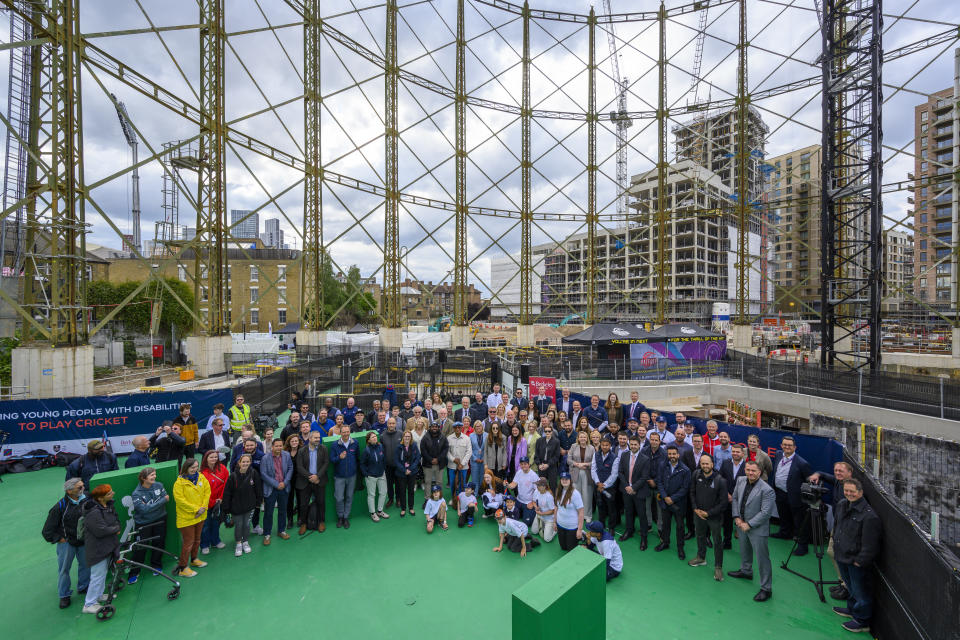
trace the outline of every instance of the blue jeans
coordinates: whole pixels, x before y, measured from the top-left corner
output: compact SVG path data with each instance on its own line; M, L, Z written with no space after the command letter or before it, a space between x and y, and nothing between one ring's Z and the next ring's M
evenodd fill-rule
M273 516L275 507L279 507L278 529L278 533L285 532L287 524L287 513L286 513L288 494L290 490L288 487L283 490L274 489L269 496L264 497L264 511L263 524L264 536L270 536L272 531L273 523Z
M106 579L108 568L112 558L108 557L90 567L90 580L85 600L85 606L91 606L97 604L100 596L104 593Z
M526 506L526 504L520 503L520 507L522 515L522 521L526 524L528 528L531 527L536 517L536 511Z
M479 462L471 461L470 463L471 481L477 484L477 492L479 495L482 482L485 469L485 462Z
M353 495L355 490L356 476L348 477L334 477L334 492L337 517L348 519L352 508Z
M87 589L90 582L90 569L86 566L84 546L75 547L66 542L56 544L56 549L58 565L58 586L59 598L68 597L72 594L70 573L74 558L78 561L78 578L77 582L78 590Z
M220 535L220 527L221 523L219 517L209 516L204 521L203 527L201 533L200 548L207 548L213 547L221 542Z
M451 499L456 497L455 489L457 476L459 473L459 486L461 492L465 488L467 475L467 470L465 469L458 470L448 468L447 471L448 484L451 492ZM482 479L482 471L481 473L481 481Z
M847 607L850 611L854 620L863 625L868 625L873 613L873 595L872 574L870 568L859 567L851 563L837 562L841 578L846 585L850 595L847 602Z

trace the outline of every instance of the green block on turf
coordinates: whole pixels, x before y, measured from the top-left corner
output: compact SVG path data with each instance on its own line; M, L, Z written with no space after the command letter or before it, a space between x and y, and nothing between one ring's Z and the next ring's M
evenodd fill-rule
M512 638L527 640L603 640L606 635L605 607L606 567L604 557L583 547L576 547L513 593L512 600Z
M131 495L138 484L138 476L143 466L97 474L92 477L88 491L102 484L109 484L115 493L114 506L123 528L130 517L127 508L122 505L121 501L123 497ZM178 555L181 548L181 539L176 526L176 516L174 499L172 493L174 483L178 475L179 470L177 460L148 465L156 470L157 474L156 480L162 484L170 497L166 507L167 517L167 534L165 542L165 549Z
M351 517L369 517L367 507L365 485L362 475L358 475L355 488L355 493L351 507ZM330 463L328 467L328 481L326 487L326 522L336 522L336 504L334 494L334 471L333 456L330 454ZM351 433L351 437L358 443L358 462L366 446L366 436L368 431ZM323 439L323 443L328 448L328 455L332 446L341 436L330 436Z

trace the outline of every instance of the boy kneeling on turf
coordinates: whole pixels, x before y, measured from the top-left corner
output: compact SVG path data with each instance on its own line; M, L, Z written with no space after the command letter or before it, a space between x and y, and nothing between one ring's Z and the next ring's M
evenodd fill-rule
M431 489L430 496L425 503L424 508L424 512L426 519L426 529L427 533L432 533L435 523L439 522L444 531L448 529L446 518L446 503L443 498L440 485L434 484Z
M607 582L621 574L623 566L622 553L611 532L605 529L602 522L596 520L587 524L586 539L586 547L603 556L606 560L606 574Z
M556 526L556 503L552 494L549 490L549 486L548 482L544 477L537 481L537 493L535 496L535 507L536 515L531 530L533 534L539 533L545 543L549 543L556 535L557 531Z
M540 544L535 539L527 540L528 529L525 523L521 520L510 518L507 517L502 509L496 512L495 516L498 524L499 538L499 545L493 548L494 553L502 551L505 542L509 551L519 552L521 557L525 557L527 550L534 548Z
M503 505L502 510L507 518L515 520L522 521L522 509L514 496L510 494L503 495Z
M471 527L474 525L474 519L477 508L477 500L474 494L476 487L475 482L469 482L458 496L458 527L462 529L465 525Z

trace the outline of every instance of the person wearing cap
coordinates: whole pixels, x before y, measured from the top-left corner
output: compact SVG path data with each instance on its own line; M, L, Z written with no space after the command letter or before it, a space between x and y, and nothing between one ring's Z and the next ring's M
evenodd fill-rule
M586 547L604 557L606 565L606 578L608 582L619 575L623 568L623 562L622 553L611 531L605 530L601 521L593 521L587 525L587 533Z
M508 488L517 492L518 506L521 510L523 522L530 528L536 515L535 506L536 484L540 478L530 467L530 462L529 457L525 456L520 458L520 468L514 476L513 480L508 486Z
M665 417L661 415L658 415L655 422L655 429L648 431L647 436L648 441L650 434L657 433L660 437L660 442L664 447L674 442L675 440L674 434L667 429L667 422Z
M83 613L97 614L101 608L99 601L104 591L109 566L115 558L119 544L118 534L121 530L120 522L113 505L114 492L109 484L103 484L90 491L90 498L82 503L82 510L84 527L84 547L86 564L90 569L90 579L85 598Z
M559 476L559 485L555 494L557 534L559 545L563 551L569 551L577 547L577 541L583 537L583 532L585 515L582 495L574 486L571 474L564 470Z
M463 528L464 526L473 527L477 507L476 488L476 484L471 481L465 485L464 489L457 495L458 527Z
M515 497L511 493L507 493L502 496L502 509L508 518L514 519L519 521L523 521L523 511L521 506Z
M181 424L165 421L150 438L150 446L156 448L156 452L155 460L157 463L169 461L178 461L182 458L186 443L181 432L182 427Z
M495 515L498 525L499 542L498 546L491 549L495 552L501 552L505 543L508 549L513 552L519 552L521 557L525 557L527 551L539 546L539 542L534 539L527 540L529 529L524 522L508 517L504 510L501 509L496 511Z
M78 537L77 525L83 511L83 505L87 498L84 492L85 483L79 478L75 477L67 480L63 485L64 495L49 511L42 530L42 536L48 542L55 545L58 565L58 581L59 607L63 610L71 605L71 568L75 558L78 566L78 576L77 581L78 593L86 592L90 579L90 570L86 563L85 542Z
M242 394L238 394L235 398L234 404L228 411L230 427L230 435L234 443L239 438L244 426L251 422L252 417L249 405L244 404L244 398Z
M431 488L430 494L424 505L424 513L426 521L426 529L427 533L432 533L437 522L445 530L447 530L446 513L447 506L442 495L442 489L439 484L433 484Z
M80 478L85 486L89 486L90 479L96 474L111 471L115 471L119 469L115 456L105 451L104 443L100 440L92 440L87 445L87 453L76 459L67 466L65 481L74 478Z
M179 424L181 428L181 434L184 439L184 446L183 455L189 458L193 458L195 456L199 439L199 433L198 420L191 414L191 403L185 403L180 405L178 416L173 420L173 424Z
M148 452L150 444L148 438L142 435L138 435L133 438L131 442L135 450L127 457L124 468L126 469L149 465L151 463Z
M539 533L545 543L549 543L557 534L556 516L557 510L556 502L546 479L541 478L536 482L537 493L535 497L535 511L536 515L530 532L534 534Z
M455 431L447 437L447 478L452 500L447 504L452 506L453 499L466 484L470 461L473 451L470 438L463 434L463 423L455 422L453 426Z

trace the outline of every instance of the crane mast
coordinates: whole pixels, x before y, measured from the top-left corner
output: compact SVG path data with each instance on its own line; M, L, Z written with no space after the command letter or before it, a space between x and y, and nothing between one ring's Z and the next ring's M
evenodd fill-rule
M119 101L115 95L111 94L125 139L131 150L133 170L131 176L132 185L131 194L131 218L132 224L130 248L138 253L142 251L141 238L139 177L138 166L138 138L127 113L124 103Z
M626 77L621 78L617 52L616 37L612 19L607 30L607 36L614 82L617 89L617 110L609 113L610 120L614 122L617 142L616 167L616 177L618 192L616 207L618 220L626 220L628 180L627 147L627 129L633 124L627 110L627 99L628 81ZM603 0L604 11L609 15L613 15L610 0Z

